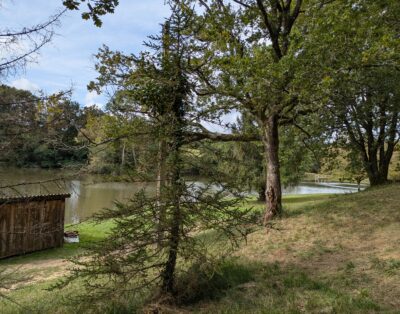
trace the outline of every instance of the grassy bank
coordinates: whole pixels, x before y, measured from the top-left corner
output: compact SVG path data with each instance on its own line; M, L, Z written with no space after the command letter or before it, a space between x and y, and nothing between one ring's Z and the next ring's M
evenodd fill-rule
M237 253L239 263L253 267L254 279L246 285L232 289L224 298L217 302L207 304L200 312L222 313L299 313L373 313L377 312L400 313L400 185L393 185L352 195L344 195L327 200L303 205L296 202L296 197L292 198L292 206L287 206L286 217L277 222L276 229L269 232L261 231L250 236L248 244Z
M274 223L274 229L257 231L250 236L247 244L238 251L234 259L225 265L215 279L219 284L209 286L207 291L197 302L176 308L163 309L168 312L229 313L400 313L400 185L393 185L362 192L357 194L336 196L322 195L289 196L284 199L285 215ZM67 244L64 248L41 252L2 261L0 266L20 267L18 271L33 276L21 286L8 294L23 307L7 302L0 305L0 313L75 313L76 308L64 305L63 298L80 290L79 282L63 291L49 292L43 290L63 275L67 266L63 258L72 256L82 251L87 243L104 237L111 224L96 225L86 223L72 228L80 230L81 244ZM127 300L125 310L134 311ZM256 209L261 208L261 204L253 203ZM112 311L116 313L125 311L121 309Z

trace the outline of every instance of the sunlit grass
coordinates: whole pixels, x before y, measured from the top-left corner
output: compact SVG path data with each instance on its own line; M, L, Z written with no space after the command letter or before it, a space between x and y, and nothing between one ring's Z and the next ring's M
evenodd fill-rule
M285 215L274 222L274 228L269 230L261 229L249 236L247 243L234 253L234 257L223 262L213 276L207 277L194 268L192 273L181 279L184 287L192 289L193 296L177 307L167 307L165 312L228 313L397 313L400 303L400 185L391 185L355 194L343 195L307 195L285 196L283 200ZM78 308L65 305L62 297L83 291L78 281L64 291L49 292L42 290L59 279L54 276L63 272L66 265L54 265L50 263L81 252L87 243L104 238L113 224L107 223L97 225L85 223L70 229L80 231L81 244L67 244L64 248L41 252L2 261L0 266L17 266L28 267L25 271L33 276L40 274L40 279L8 294L23 305L30 308L30 313L73 313ZM137 300L125 298L119 302L110 301L106 307L101 309L103 313L134 313ZM0 305L3 313L28 313L24 309L10 303ZM249 206L262 213L263 204L250 200ZM216 243L212 233L202 235L205 242Z

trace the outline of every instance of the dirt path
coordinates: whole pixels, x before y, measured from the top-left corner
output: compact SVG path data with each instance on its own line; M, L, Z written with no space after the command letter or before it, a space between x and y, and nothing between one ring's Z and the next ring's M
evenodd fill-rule
M70 262L63 259L58 258L56 259L50 259L33 261L18 265L13 265L6 268L10 272L14 272L19 275L17 276L22 278L22 281L17 284L12 285L9 290L14 290L23 287L42 282L50 281L61 277L67 273Z

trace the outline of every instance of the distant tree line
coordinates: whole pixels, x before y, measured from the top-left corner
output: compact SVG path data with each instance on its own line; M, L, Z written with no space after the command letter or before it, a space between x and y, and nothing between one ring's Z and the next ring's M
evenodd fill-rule
M81 109L78 103L70 101L67 97L59 97L53 96L48 98L36 96L29 92L4 85L0 85L0 132L1 162L21 167L29 167L56 168L68 165L85 163L88 157L88 149L84 147L77 141L78 131L86 125L88 109Z

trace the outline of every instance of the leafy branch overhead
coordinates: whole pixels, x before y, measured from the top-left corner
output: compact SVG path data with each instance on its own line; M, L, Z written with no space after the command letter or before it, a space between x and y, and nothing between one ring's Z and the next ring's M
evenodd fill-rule
M86 20L92 19L94 23L97 27L101 27L102 25L101 17L109 13L114 13L115 10L119 3L119 0L64 0L63 2L64 6L70 10L79 10L81 6L86 4L87 9L88 10L82 13L82 18Z

